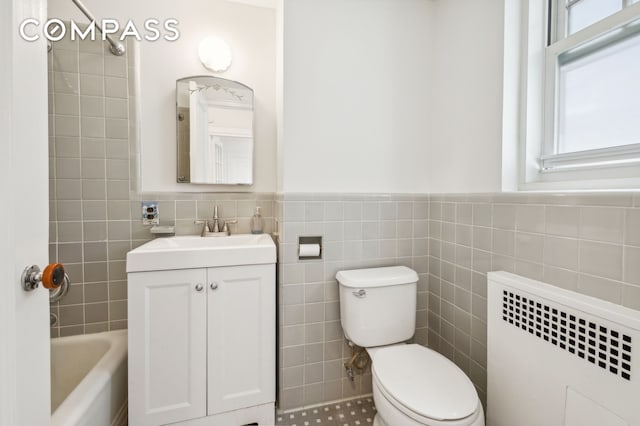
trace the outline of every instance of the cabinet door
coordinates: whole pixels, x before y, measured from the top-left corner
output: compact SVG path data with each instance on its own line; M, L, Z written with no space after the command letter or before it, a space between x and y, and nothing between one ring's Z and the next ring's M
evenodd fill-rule
M206 416L206 269L184 270L132 273L128 277L129 405L130 425L157 425Z
M209 285L208 293L208 415L273 402L275 398L275 331L276 327L275 310L275 264L235 267L213 268L208 270Z

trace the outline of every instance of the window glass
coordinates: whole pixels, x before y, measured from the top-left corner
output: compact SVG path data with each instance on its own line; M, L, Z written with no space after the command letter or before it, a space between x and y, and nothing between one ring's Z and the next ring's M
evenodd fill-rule
M559 67L558 125L558 140L557 153L563 153L640 143L640 35L636 35Z
M592 24L613 14L623 8L623 0L574 0L568 2L567 8L568 10L568 26L567 35L571 35Z

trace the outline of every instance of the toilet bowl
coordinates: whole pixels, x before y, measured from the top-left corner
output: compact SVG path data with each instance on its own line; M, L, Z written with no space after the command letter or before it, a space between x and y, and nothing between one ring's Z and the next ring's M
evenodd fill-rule
M378 412L374 424L380 426L484 426L484 413L474 386L464 372L448 359L432 350L417 344L403 344L415 334L416 297L418 276L416 272L404 266L339 271L336 276L339 283L341 322L345 336L351 342L367 350L372 360L373 398Z
M378 414L373 425L382 426L484 426L484 413L473 384L459 368L449 360L436 352L416 344L408 344L368 349L372 362L373 395Z

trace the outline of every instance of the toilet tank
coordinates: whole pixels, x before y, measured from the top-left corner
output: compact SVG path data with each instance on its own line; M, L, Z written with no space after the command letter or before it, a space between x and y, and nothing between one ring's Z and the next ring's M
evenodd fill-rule
M415 331L415 326L417 287L418 276L416 272L404 266L339 271L336 276L339 284L341 323L346 337L355 344L362 347L372 347L397 343L410 339Z

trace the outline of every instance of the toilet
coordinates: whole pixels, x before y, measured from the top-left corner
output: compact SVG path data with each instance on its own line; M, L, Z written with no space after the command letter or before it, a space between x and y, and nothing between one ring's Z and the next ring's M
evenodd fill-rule
M339 271L336 276L339 285L341 320L343 330L347 339L354 344L366 349L372 361L373 398L377 411L374 426L484 426L484 412L474 386L464 372L448 359L436 352L417 344L404 344L414 335L418 276L412 269L402 266Z

